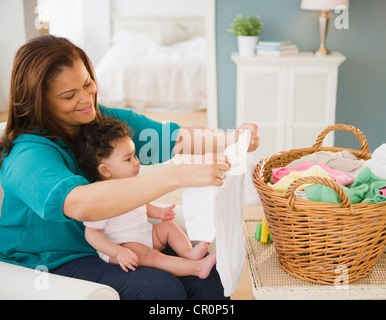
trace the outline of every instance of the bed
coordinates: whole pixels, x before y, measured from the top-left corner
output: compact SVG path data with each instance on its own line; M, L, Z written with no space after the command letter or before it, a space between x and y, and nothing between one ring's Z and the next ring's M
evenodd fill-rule
M100 103L113 107L130 108L137 110L144 110L164 112L175 112L201 110L206 109L207 99L206 68L206 46L204 17L123 16L113 16L112 21L112 38L111 45L97 66L96 70L99 92L98 98Z

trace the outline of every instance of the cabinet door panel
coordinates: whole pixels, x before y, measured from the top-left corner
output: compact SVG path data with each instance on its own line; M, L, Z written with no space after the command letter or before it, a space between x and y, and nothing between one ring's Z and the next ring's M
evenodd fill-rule
M237 94L237 126L246 121L257 123L261 125L282 125L284 120L286 86L285 77L286 69L275 67L261 67L257 68L252 67L248 68L240 68L238 73Z
M317 136L326 128L323 126L315 126L313 127L294 128L290 131L292 131L293 142L292 143L292 148L307 148L311 147L315 144ZM331 140L332 136L329 136L326 140L324 144L324 145L328 144L331 145Z
M329 84L329 75L326 73L301 73L299 72L294 74L294 99L293 118L293 122L307 123L312 122L325 122L326 120L327 93Z
M289 68L288 77L288 104L286 122L287 133L286 140L287 148L300 148L312 146L315 141L317 135L329 125L334 123L335 115L335 101L334 97L336 90L332 81L333 70L329 67L302 67L298 66ZM334 139L333 134L326 141L326 145L332 145Z
M284 127L273 127L259 126L260 145L257 151L258 158L264 158L274 154L281 151L285 151Z
M278 67L252 67L246 68L240 68L238 74L238 84L237 122L237 126L244 122L258 123L261 142L258 152L259 158L268 156L279 151L282 151L285 146L285 138L284 134L285 126L286 90L287 85L286 80L286 69Z
M279 85L278 74L254 74L250 73L245 76L246 80L246 84L245 88L248 98L245 103L245 116L248 121L275 123L278 121L279 110L278 101Z

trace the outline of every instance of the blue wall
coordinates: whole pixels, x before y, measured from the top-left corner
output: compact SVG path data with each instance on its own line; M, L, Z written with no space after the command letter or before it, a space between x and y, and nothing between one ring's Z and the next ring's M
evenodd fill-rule
M349 30L339 30L334 27L335 12L331 12L327 41L327 46L330 50L341 52L348 59L339 67L336 117L336 123L344 123L353 125L361 130L367 138L371 152L382 143L386 143L386 15L386 0L351 0L349 12ZM216 0L216 41L219 127L226 129L235 127L236 81L236 66L230 58L231 53L237 51L237 43L236 36L227 32L230 23L237 14L250 15L260 15L265 25L259 37L260 40L289 39L298 45L301 51L313 51L319 47L318 12L300 10L300 0ZM345 132L337 131L335 145L339 147L359 148L359 144L354 136Z

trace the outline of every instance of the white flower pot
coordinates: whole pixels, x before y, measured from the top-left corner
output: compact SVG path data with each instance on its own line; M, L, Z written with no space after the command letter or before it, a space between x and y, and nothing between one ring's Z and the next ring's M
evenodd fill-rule
M258 36L237 36L238 44L239 55L242 56L253 56L255 55L257 40L258 42Z

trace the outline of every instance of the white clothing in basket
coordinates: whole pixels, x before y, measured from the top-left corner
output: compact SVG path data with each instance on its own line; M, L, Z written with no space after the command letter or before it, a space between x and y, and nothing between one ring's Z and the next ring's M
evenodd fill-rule
M386 144L383 144L376 148L372 154L372 158L364 162L363 166L357 171L359 171L366 167L369 167L373 173L377 176L382 179L386 179Z

